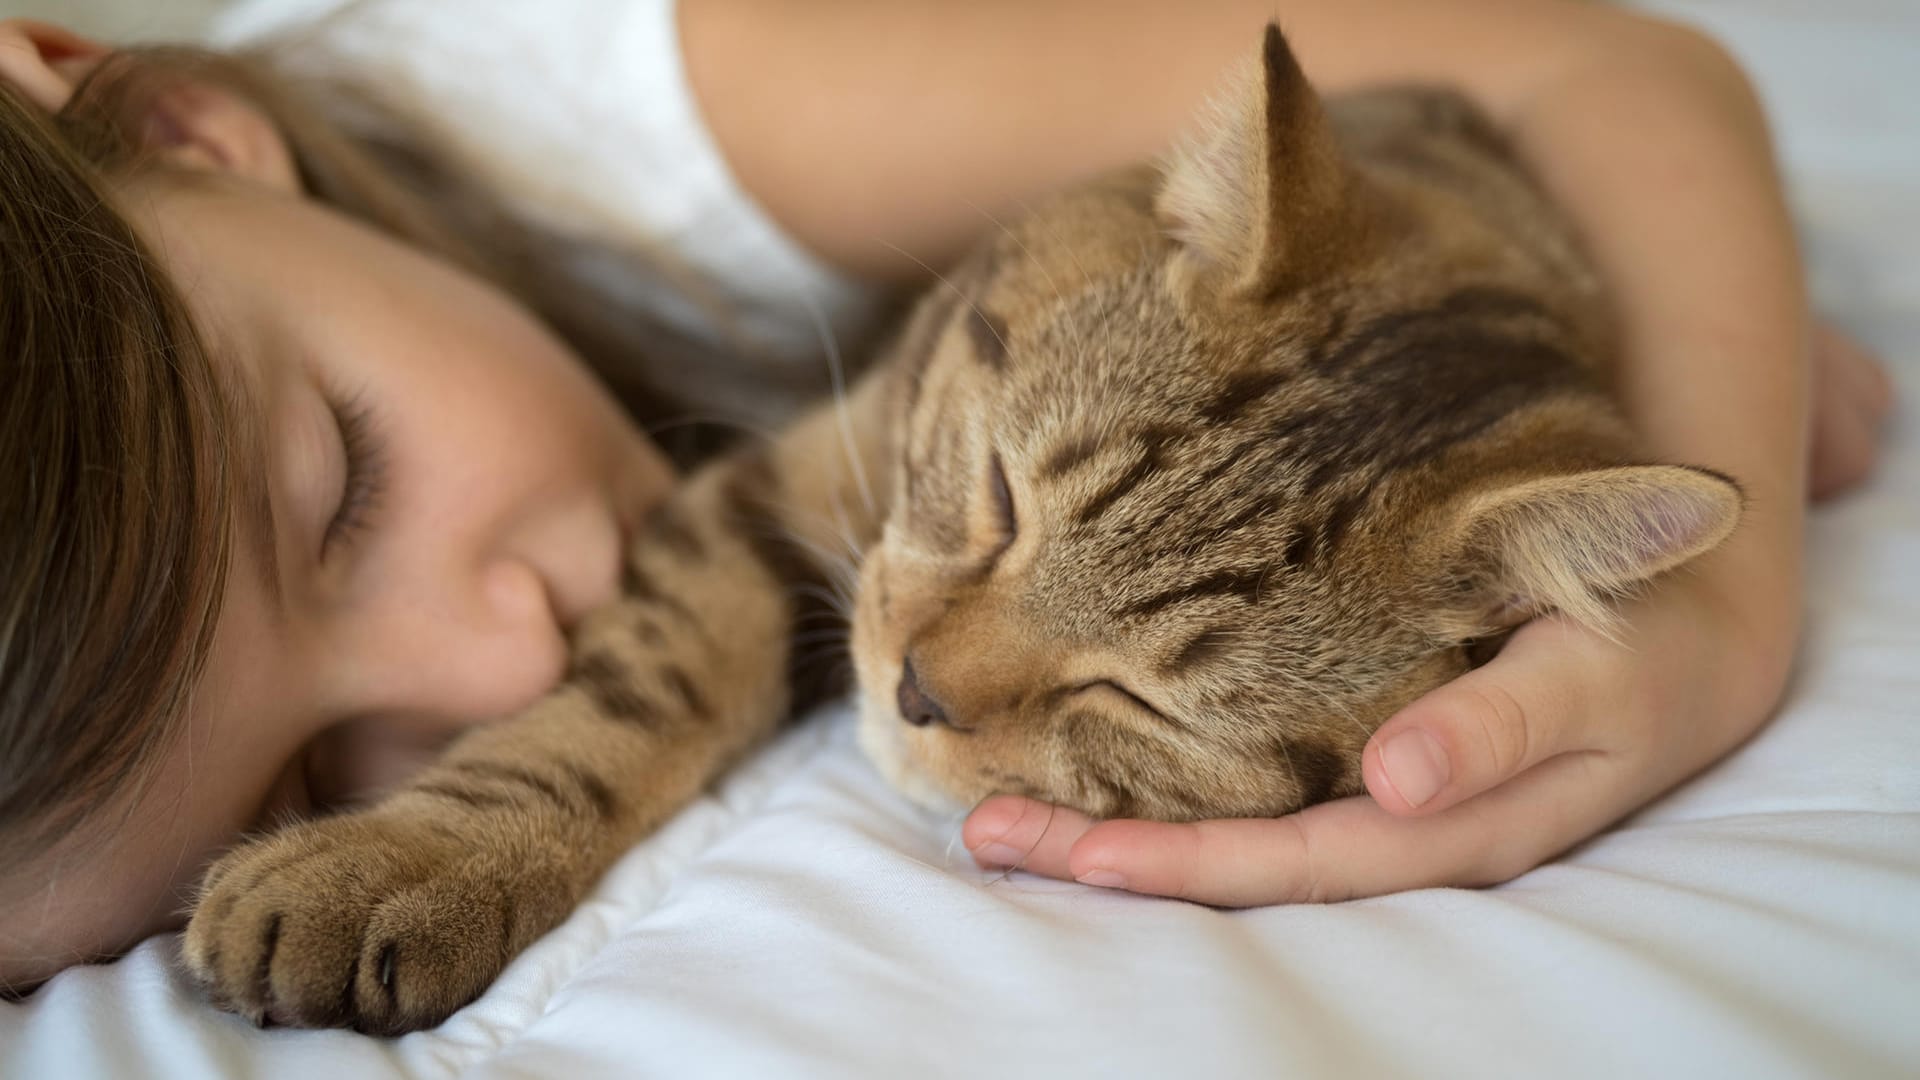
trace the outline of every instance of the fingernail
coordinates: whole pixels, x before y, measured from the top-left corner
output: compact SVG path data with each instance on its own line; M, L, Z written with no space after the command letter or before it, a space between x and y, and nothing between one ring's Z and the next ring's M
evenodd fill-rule
M1118 872L1108 869L1096 869L1079 876L1076 880L1084 884L1106 888L1126 888L1126 879Z
M1417 728L1401 732L1390 738L1380 752L1388 783L1412 807L1423 805L1439 792L1450 777L1450 764L1441 745L1428 733Z
M1012 846L1002 843L995 842L984 845L973 852L976 862L1002 867L1010 867L1018 865L1023 860L1023 854Z

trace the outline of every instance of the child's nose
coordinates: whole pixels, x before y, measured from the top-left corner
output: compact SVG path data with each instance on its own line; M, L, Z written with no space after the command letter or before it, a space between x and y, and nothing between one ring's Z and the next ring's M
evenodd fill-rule
M499 718L529 705L562 678L566 659L566 636L549 604L543 579L530 565L510 559L499 559L461 574L443 565L432 580L398 584L363 616L339 628L341 654L351 658L340 670L342 708L360 715L409 714L444 716L460 722Z

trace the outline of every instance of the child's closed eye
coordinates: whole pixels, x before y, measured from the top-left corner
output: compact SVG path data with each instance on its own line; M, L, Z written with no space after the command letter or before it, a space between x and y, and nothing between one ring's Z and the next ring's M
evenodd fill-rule
M386 464L385 446L370 410L360 395L341 398L330 397L329 404L338 427L345 458L345 478L339 503L328 525L323 540L322 557L339 545L349 543L368 528L384 491Z

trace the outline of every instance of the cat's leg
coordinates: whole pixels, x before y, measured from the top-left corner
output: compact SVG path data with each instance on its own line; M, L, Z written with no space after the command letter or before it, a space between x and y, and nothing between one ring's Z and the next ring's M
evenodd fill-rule
M833 544L865 545L878 530L884 497L885 389L878 375L865 381L847 405L810 416L769 450L739 454L702 471L655 513L630 552L621 599L593 613L573 634L570 672L560 687L522 714L465 734L438 762L371 807L296 825L233 850L211 868L184 940L186 964L221 1004L260 1020L396 1033L433 1025L479 994L514 955L563 919L613 859L695 798L720 771L770 734L795 704L795 642L817 636L818 601L830 587L821 568Z

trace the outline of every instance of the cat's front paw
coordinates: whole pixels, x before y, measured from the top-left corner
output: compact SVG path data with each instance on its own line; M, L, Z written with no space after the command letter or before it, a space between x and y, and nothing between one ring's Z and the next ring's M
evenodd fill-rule
M343 1026L382 1035L431 1027L479 995L517 952L562 917L573 899L544 860L500 849L430 816L374 810L299 824L233 850L212 867L184 937L184 961L218 1004L256 1020L304 1026Z

